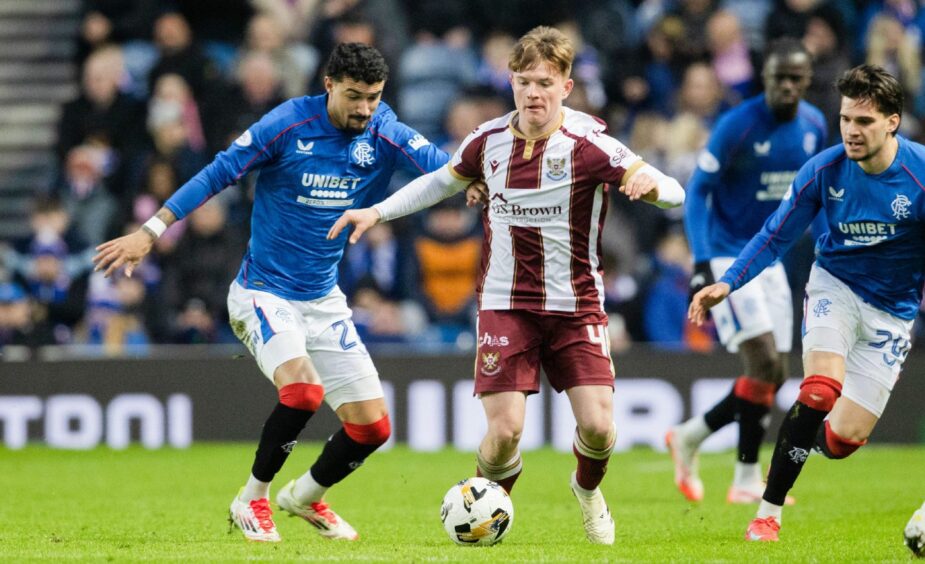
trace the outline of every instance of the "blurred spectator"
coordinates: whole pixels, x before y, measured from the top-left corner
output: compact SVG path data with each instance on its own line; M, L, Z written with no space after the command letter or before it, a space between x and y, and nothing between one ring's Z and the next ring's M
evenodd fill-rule
M280 77L277 69L269 55L259 52L252 52L245 56L239 63L236 74L236 83L225 95L221 105L210 106L212 112L207 116L208 137L211 151L215 152L223 150L244 131L273 108L282 103Z
M268 14L257 14L250 21L247 28L246 42L239 53L239 61L251 53L264 53L271 58L276 67L277 76L281 77L281 92L286 99L307 95L310 79L315 75L319 62L319 56L316 50L304 44L289 41L284 25L275 17Z
M83 61L88 54L109 43L123 44L135 40L149 40L153 23L159 10L159 0L84 0L79 39L79 60Z
M360 285L352 299L353 321L361 340L368 345L420 342L420 336L425 331L427 324L426 316L418 305L410 301L398 302L385 298L374 285Z
M151 342L150 334L145 322L145 312L152 310L151 303L157 299L150 292L154 288L158 274L152 263L141 263L130 279L121 273L109 278L104 277L102 272L92 272L89 281L86 309L82 333L83 342L95 345L103 345L106 354L119 354L129 347L136 350L147 345Z
M638 48L636 54L626 63L633 68L629 73L621 88L622 96L626 103L639 109L655 111L667 116L674 112L676 92L681 82L687 61L681 53L680 44L685 40L685 30L683 22L677 16L667 16L657 21L646 35L644 44Z
M689 60L703 60L707 58L709 50L709 44L707 36L708 21L716 10L716 7L713 0L677 0L675 9L670 12L681 20L686 33L684 42L680 44L683 56Z
M101 147L109 147L113 149L110 159L110 169L107 175L112 177L115 184L122 184L122 167L133 158L146 141L144 133L144 106L118 90L123 71L122 51L115 47L105 47L91 54L84 63L80 93L78 98L64 105L58 127L57 156L62 163L67 159L71 150L79 145L90 144ZM120 185L113 188L117 193L123 189Z
M906 108L911 108L921 89L922 78L921 65L921 36L915 31L908 31L896 17L885 14L877 15L871 22L866 37L867 54L866 62L882 67L899 80L904 89Z
M508 68L508 59L515 42L514 36L507 32L497 31L492 33L482 42L481 55L477 77L478 83L489 88L506 99L511 97L510 72Z
M571 76L577 87L582 90L587 103L588 110L580 109L578 111L589 111L594 115L607 103L607 99L602 79L601 57L598 51L592 45L585 41L577 22L573 20L567 20L554 26L564 33L571 41L576 54L574 59Z
M769 42L780 37L802 37L805 33L808 22L815 10L825 4L827 0L776 0L774 7L766 21L765 34L765 41Z
M161 156L151 156L144 178L144 187L142 192L135 197L132 205L131 220L139 224L153 216L180 185L177 172L169 159ZM159 256L166 255L172 253L186 229L187 223L182 221L173 223L155 242L153 247Z
M71 149L67 154L64 169L64 176L58 193L79 234L92 246L104 241L116 212L119 207L116 195L112 193L107 178L111 178L114 157L112 151L105 146L81 145Z
M826 9L818 9L808 20L805 33L802 39L806 48L813 57L813 76L805 97L807 101L819 107L826 119L828 130L835 137L829 140L833 142L840 140L839 128L840 96L833 85L840 74L851 66L845 34L844 24L838 12Z
M338 286L350 299L362 287L374 287L384 299L399 300L407 297L408 289L404 277L407 273L409 256L408 251L395 235L392 228L392 223L380 223L368 230L363 239L347 248L344 258L340 264Z
M444 123L444 129L448 137L441 148L452 155L465 138L481 124L488 120L507 113L511 110L505 99L489 91L472 91L463 94L452 101L447 111Z
M743 99L753 94L756 89L756 75L753 57L741 32L739 21L733 13L725 11L718 11L711 16L707 24L707 35L713 70L724 88L728 105L735 105Z
M187 227L170 260L165 264L162 283L163 307L181 313L173 329L174 342L199 342L203 339L217 339L219 335L213 328L216 323L227 325L226 295L228 287L235 276L246 245L237 231L228 228L224 204L221 199L212 199L192 213L188 218ZM199 301L214 322L208 330L200 321Z
M659 169L683 183L689 179L695 168L697 156L706 143L709 133L702 120L690 113L682 112L671 119L667 126L663 144L665 158L664 167ZM659 210L671 217L682 212L681 208L672 208L665 210ZM675 218L680 219L679 215Z
M314 25L315 18L319 15L319 7L322 0L251 0L251 3L258 12L272 17L283 27L287 39L302 42L307 39L308 34Z
M414 259L417 266L418 280L417 294L432 321L441 328L443 342L455 342L460 332L472 331L475 312L475 291L481 255L481 243L476 212L465 207L465 201L458 196L446 200L430 208L424 216L422 230L414 242Z
M678 95L678 103L677 110L686 111L701 119L704 124L711 127L716 117L723 110L723 92L715 73L711 67L704 63L695 63L687 67Z
M202 101L206 99L209 87L220 82L220 73L217 66L203 54L202 50L194 41L193 33L187 20L178 12L167 12L156 19L154 29L154 41L159 53L159 58L151 70L148 78L149 90L153 92L157 80L164 74L177 74L183 77L192 90L197 100Z
M149 101L148 110L147 127L153 141L155 154L171 163L177 174L177 185L184 183L208 163L206 151L206 140L198 106L187 83L180 75L171 73L160 76L155 83L153 95Z
M687 318L688 294L688 281L690 277L691 258L683 232L676 230L670 230L659 241L655 252L653 275L647 289L644 308L644 323L647 340L657 347L672 350L691 350L705 352L712 348L712 336L703 329L695 326Z
M414 42L403 54L399 64L399 112L405 122L426 137L438 143L442 142L442 121L451 102L460 90L475 82L477 61L470 48L468 31L460 28L455 28L447 32L447 37L438 37L424 30L417 34Z
M27 294L18 284L11 282L0 282L0 350L7 346L23 346L33 348L44 345L55 344L54 334L49 324L43 319L37 315Z
M66 243L61 238L49 239L37 237L32 241L30 257L31 265L26 278L27 290L34 303L34 308L45 322L52 328L56 343L71 343L73 327L82 319L86 295L89 269L73 274L67 270L67 262L70 257Z
M764 51L765 39L765 22L772 9L774 0L721 0L720 9L727 11L735 15L741 26L743 36L751 51L758 53Z

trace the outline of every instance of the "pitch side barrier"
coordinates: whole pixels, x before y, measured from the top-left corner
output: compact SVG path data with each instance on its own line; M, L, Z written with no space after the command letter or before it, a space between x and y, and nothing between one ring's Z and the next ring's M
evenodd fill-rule
M265 417L277 400L273 389L249 357L240 357L243 349L171 347L143 350L144 358L101 359L53 351L39 355L47 360L11 361L8 353L0 363L0 432L4 446L13 450L34 442L65 449L89 449L103 444L117 449L138 443L147 448L186 447L195 441L256 441ZM637 346L616 360L617 372L614 415L618 431L617 450L643 445L662 450L666 428L693 413L703 412L730 389L732 375L740 373L739 359L725 353L702 355L656 351ZM393 419L393 435L388 444L405 443L414 449L428 451L450 446L474 451L484 433L484 418L480 402L472 396L473 354L458 353L428 355L374 354ZM921 398L925 397L925 352L910 354L885 415L872 436L872 443L925 443L925 412L921 408ZM529 449L549 444L562 451L571 451L574 421L565 395L545 390L529 398L522 448ZM300 439L304 441L323 440L339 426L329 409L322 409ZM783 412L796 398L799 380L791 378L777 396L771 427L776 430ZM708 439L705 449L733 448L736 438L735 424ZM800 357L795 354L790 366L800 367Z

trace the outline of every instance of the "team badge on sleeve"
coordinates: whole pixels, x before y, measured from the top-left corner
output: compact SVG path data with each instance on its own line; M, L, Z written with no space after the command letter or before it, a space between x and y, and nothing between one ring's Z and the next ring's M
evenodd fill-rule
M241 147L246 147L251 145L252 141L252 133L248 130L246 130L233 142L237 145Z

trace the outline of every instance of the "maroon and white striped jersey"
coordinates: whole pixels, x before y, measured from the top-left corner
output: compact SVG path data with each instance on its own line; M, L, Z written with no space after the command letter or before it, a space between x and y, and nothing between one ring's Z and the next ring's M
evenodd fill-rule
M561 312L599 312L603 310L604 294L601 261L601 232L608 205L608 184L619 185L645 163L619 141L606 134L606 124L590 115L563 107L563 113L556 127L544 136L528 139L511 126L514 112L481 125L465 139L448 165L453 175L462 180L482 179L488 186L489 202L482 214L485 229L480 280L477 290L480 310L520 309Z

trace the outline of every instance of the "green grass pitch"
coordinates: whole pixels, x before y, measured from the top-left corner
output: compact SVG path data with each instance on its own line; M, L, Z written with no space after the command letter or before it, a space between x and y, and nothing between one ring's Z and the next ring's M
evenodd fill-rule
M674 489L669 455L640 450L614 455L603 488L617 523L616 543L609 547L589 545L584 539L578 509L568 487L568 476L574 466L573 456L546 449L525 453L525 471L513 493L515 516L511 533L500 545L485 548L457 547L446 537L439 520L440 499L452 483L473 473L474 455L452 451L419 454L400 447L373 456L363 468L329 493L328 502L361 532L358 543L322 540L306 523L275 511L282 544L246 543L238 530L228 533L227 506L248 473L254 444L199 444L188 450L58 451L33 446L20 451L0 450L0 563L57 559L99 561L282 561L315 560L415 562L426 561L479 561L772 562L908 561L911 555L902 544L902 527L925 497L925 448L866 447L845 461L831 461L812 455L795 490L798 506L786 508L780 544L745 543L742 536L755 508L727 505L723 499L732 473L733 457L730 453L705 455L701 463L707 498L699 505L690 505ZM276 481L278 487L305 470L320 450L319 443L297 447Z

